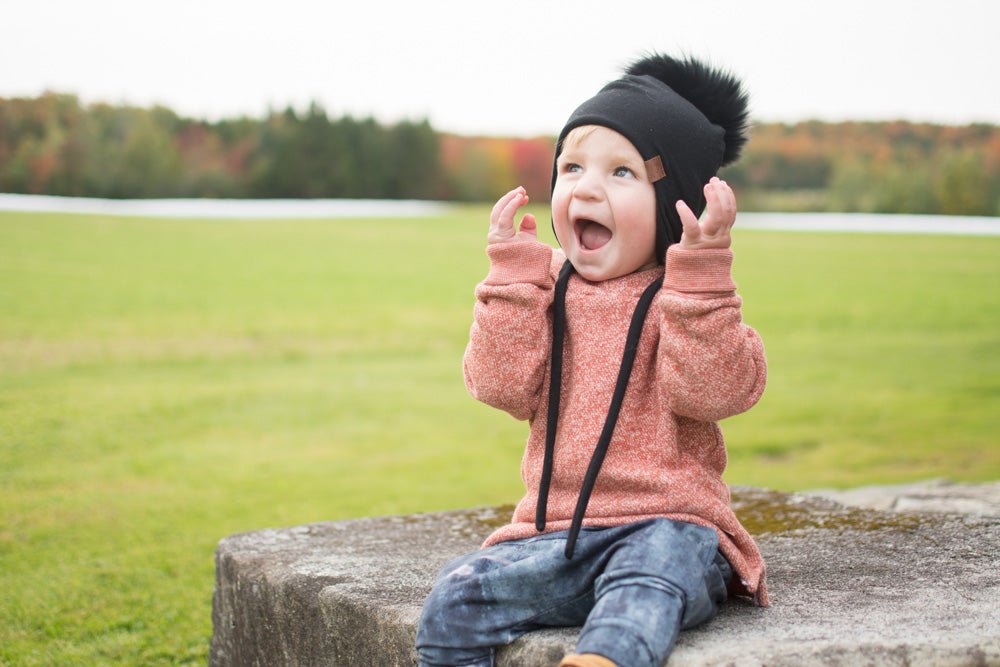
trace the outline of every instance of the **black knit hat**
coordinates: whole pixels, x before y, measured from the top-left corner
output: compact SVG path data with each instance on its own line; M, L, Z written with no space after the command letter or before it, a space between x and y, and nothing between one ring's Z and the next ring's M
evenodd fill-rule
M586 125L599 125L617 131L632 143L646 162L647 173L654 182L657 205L656 255L662 263L668 246L681 240L682 225L675 208L676 201L682 199L698 217L705 208L704 186L719 168L736 160L745 142L748 125L748 96L739 80L731 74L708 66L692 58L678 59L653 53L631 64L623 77L608 84L573 112L559 136L555 151L556 161L561 153L566 136L574 128ZM554 189L558 169L553 165L552 184Z

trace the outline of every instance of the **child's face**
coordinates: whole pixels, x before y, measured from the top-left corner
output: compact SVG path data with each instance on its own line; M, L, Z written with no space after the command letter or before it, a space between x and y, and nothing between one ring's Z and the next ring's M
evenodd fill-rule
M657 265L655 247L656 200L653 184L648 180L643 159L633 145L621 134L603 126L586 126L572 130L564 142L564 147L557 161L557 176L551 203L554 228L560 244L576 271L588 281L604 281Z

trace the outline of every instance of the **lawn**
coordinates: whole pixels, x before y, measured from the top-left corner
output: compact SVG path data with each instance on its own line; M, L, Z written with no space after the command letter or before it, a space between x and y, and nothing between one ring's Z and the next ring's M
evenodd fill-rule
M287 221L194 221L0 213L0 591L0 665L204 664L209 646L214 544L233 532L333 519L512 502L519 497L518 467L525 426L466 397L459 364L471 317L473 285L483 276L487 208L471 206L438 219ZM770 362L769 390L755 410L724 423L730 450L729 482L789 490L944 477L962 481L1000 479L1000 453L996 433L1000 411L1000 238L772 233L747 231L737 235L735 274L745 300L745 318L763 334Z

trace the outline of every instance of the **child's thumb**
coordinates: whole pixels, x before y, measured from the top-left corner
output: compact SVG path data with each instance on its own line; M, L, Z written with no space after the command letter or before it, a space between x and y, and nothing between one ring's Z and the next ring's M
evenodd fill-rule
M520 225L520 231L527 233L532 236L537 236L537 228L535 216L531 214L525 214Z
M700 229L697 218L687 204L682 200L678 200L675 206L681 221L683 228L683 233L689 240L697 237L700 233Z

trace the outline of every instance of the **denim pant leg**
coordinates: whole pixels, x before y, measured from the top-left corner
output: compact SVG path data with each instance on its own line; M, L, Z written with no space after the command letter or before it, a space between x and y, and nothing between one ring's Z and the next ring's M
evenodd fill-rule
M637 524L633 532L618 543L596 585L596 601L577 643L577 652L601 654L619 665L634 667L660 667L672 650L680 629L694 627L715 617L717 604L725 600L731 569L719 552L715 530L684 522L658 519Z
M480 551L459 557L443 567L425 603L418 627L416 644L421 666L461 666L491 667L494 663L495 647L506 644L532 629L550 625L581 625L593 604L593 582L600 572L600 564L585 558L565 559L566 530L532 538L501 543Z

